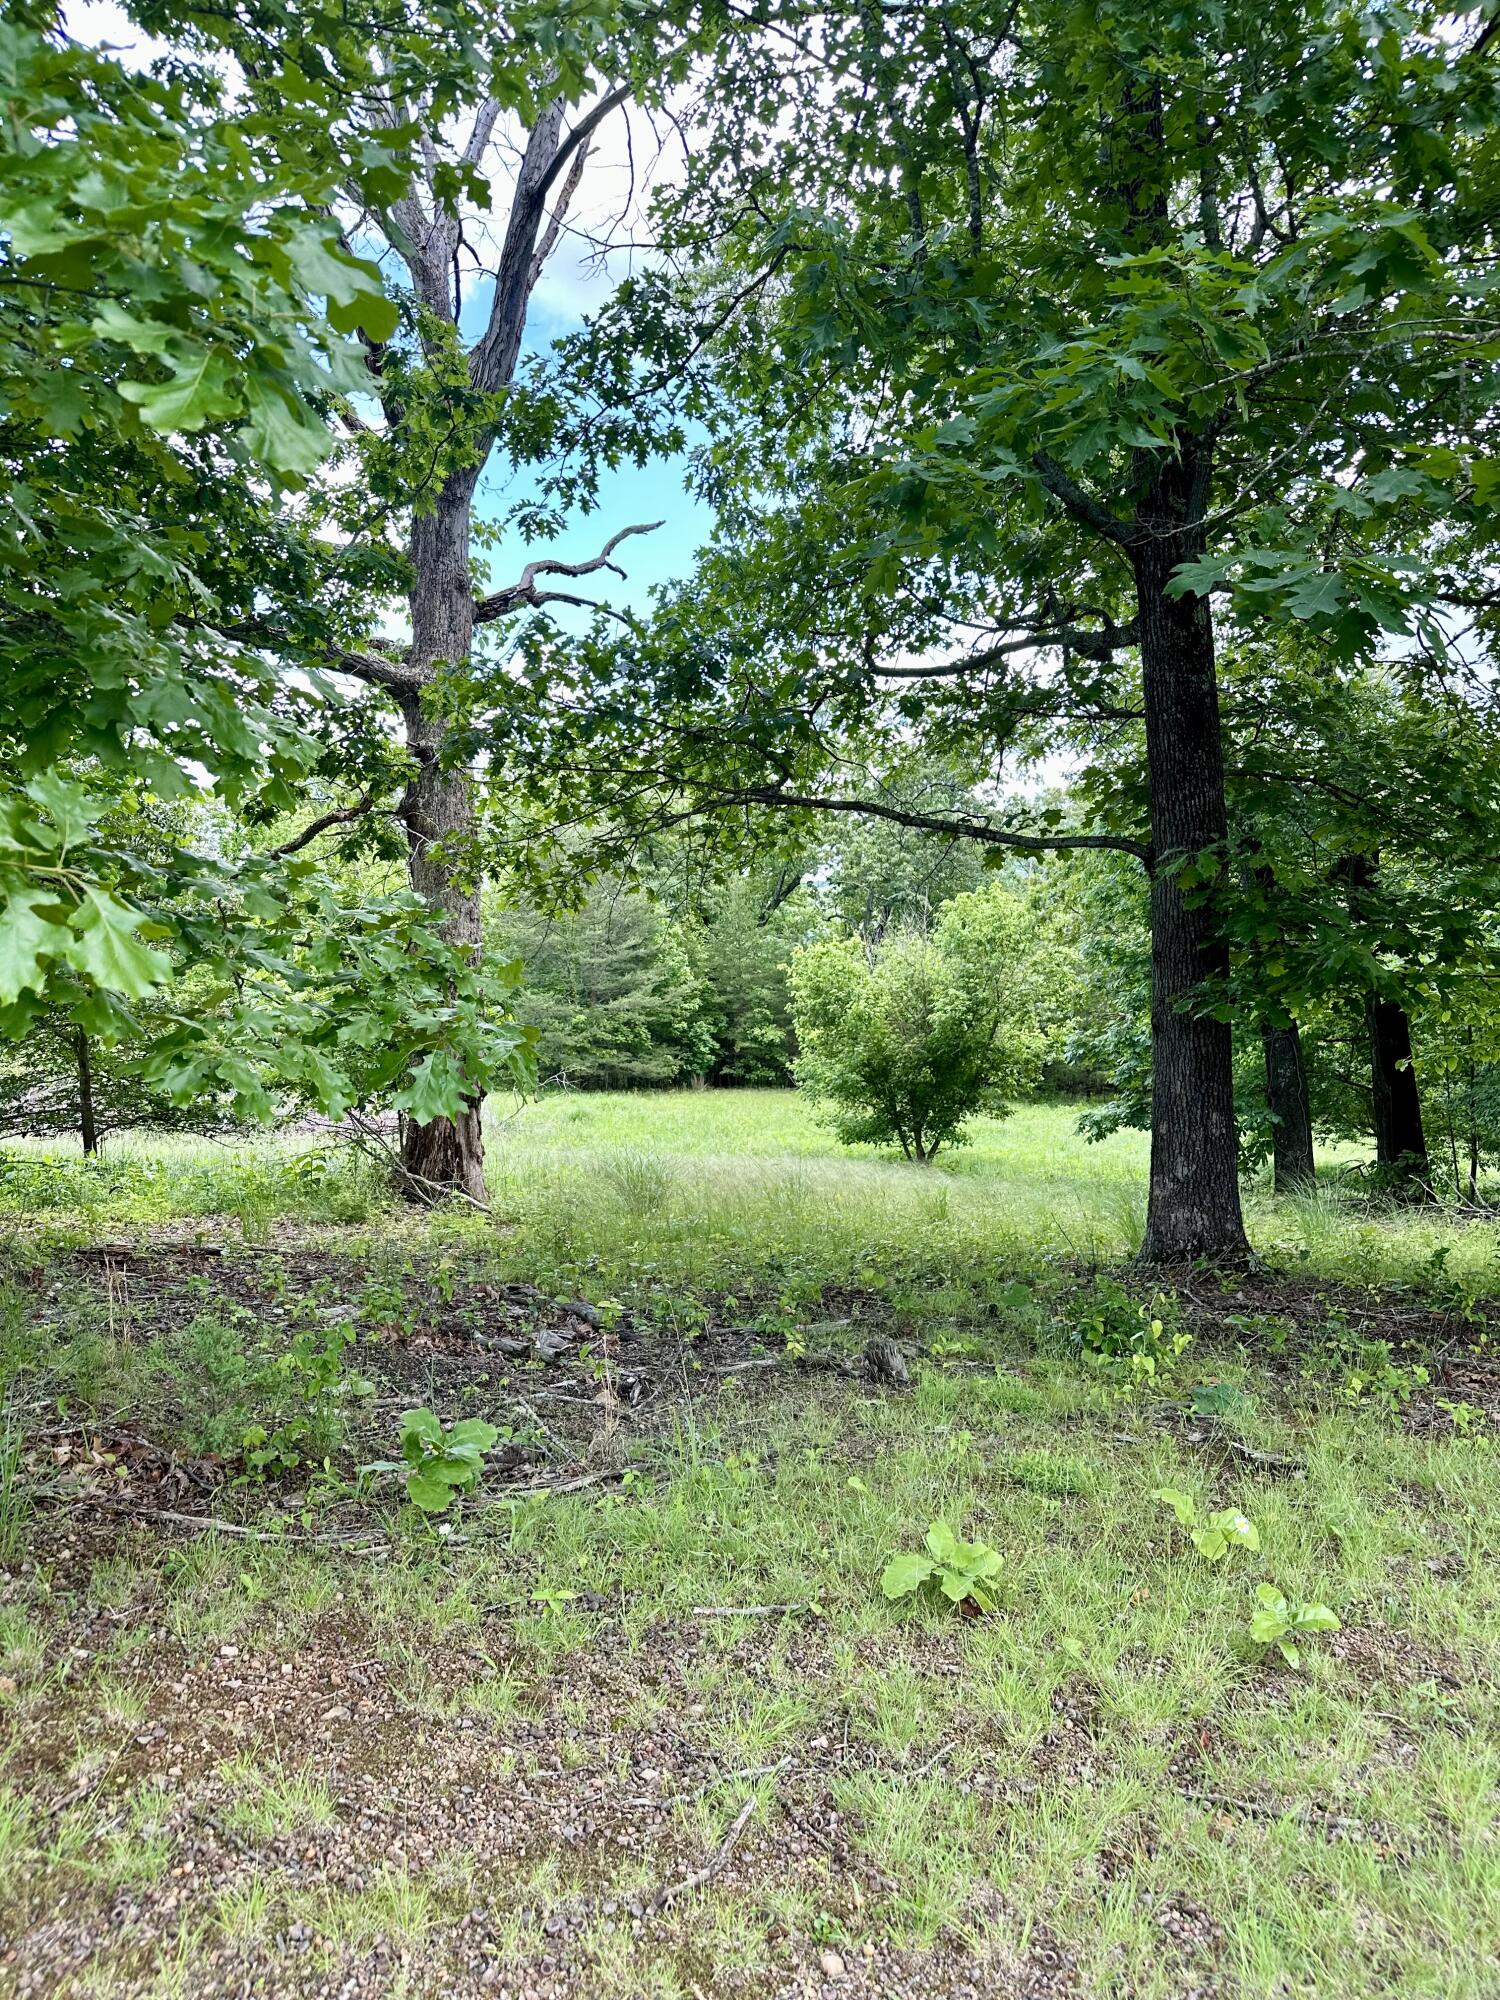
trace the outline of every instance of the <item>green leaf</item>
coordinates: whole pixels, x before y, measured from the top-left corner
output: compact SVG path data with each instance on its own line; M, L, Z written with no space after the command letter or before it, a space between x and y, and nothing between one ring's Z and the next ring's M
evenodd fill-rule
M452 1485L431 1466L412 1471L408 1478L406 1487L407 1497L424 1512L439 1513L446 1511L455 1497Z
M397 305L385 295L380 271L375 264L351 256L316 228L310 226L298 231L288 243L288 253L298 278L308 292L325 298L329 323L345 334L361 328L373 341L388 341L396 331L400 320Z
M1284 1615L1268 1608L1261 1608L1252 1614L1250 1629L1252 1638L1258 1643L1269 1644L1277 1641L1289 1627Z
M431 1410L424 1407L409 1410L403 1413L400 1422L400 1433L404 1449L409 1440L427 1446L434 1450L440 1450L443 1443L443 1432L441 1422Z
M137 934L143 917L120 904L109 892L92 885L85 889L83 901L72 917L72 935L65 954L69 962L103 988L130 998L143 998L168 977L171 967L167 957L145 945Z
M1196 1508L1191 1496L1177 1489L1155 1489L1152 1498L1171 1507L1180 1525L1191 1528L1196 1523Z
M25 787L25 795L43 809L51 820L64 852L80 843L103 814L100 804L80 785L64 778L54 771L46 771L31 780Z
M273 386L252 382L247 391L249 415L239 434L247 449L265 466L300 478L315 469L330 448L331 436L304 405Z
M1335 1631L1341 1629L1341 1622L1330 1608L1321 1604L1301 1605L1293 1621L1294 1627L1300 1630L1318 1630Z
M234 409L235 400L227 358L203 347L177 366L169 381L158 383L125 382L118 393L126 400L135 404L146 422L159 432L196 432Z
M493 1448L499 1437L499 1429L488 1421L478 1418L467 1418L455 1422L446 1434L446 1442L449 1448L472 1447L481 1454Z
M951 1561L955 1558L958 1545L955 1535L946 1520L940 1520L931 1524L925 1538L925 1545L932 1556L940 1563Z
M10 1005L25 989L40 991L45 982L43 959L63 954L71 936L65 925L55 918L38 915L43 908L56 908L55 898L48 892L25 888L12 893L0 911L0 1005Z
M892 1600L902 1599L915 1593L935 1574L936 1566L929 1558L921 1554L908 1552L895 1555L884 1569L880 1586L886 1598Z

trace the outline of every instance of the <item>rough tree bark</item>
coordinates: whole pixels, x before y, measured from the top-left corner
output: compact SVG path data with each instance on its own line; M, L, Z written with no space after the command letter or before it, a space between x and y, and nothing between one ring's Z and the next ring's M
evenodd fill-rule
M575 576L604 565L614 542L593 562L576 565L545 561L529 565L519 585L476 601L470 568L473 496L495 440L487 430L475 437L470 462L447 474L433 496L416 495L408 545L410 648L340 656L337 665L386 691L397 703L416 770L402 804L412 888L440 915L445 938L476 957L483 949L473 788L470 773L445 762L447 728L427 702L431 684L442 667L462 669L470 657L475 623L564 595L538 588L538 575L552 570ZM579 182L593 132L626 93L608 93L564 135L562 98L543 107L526 139L483 331L465 355L469 383L482 396L493 396L510 385L521 347L531 293L561 230L563 216ZM428 312L457 330L463 301L460 288L461 221L426 185L414 184L392 210L386 233L407 266L415 294ZM414 1200L430 1200L448 1192L485 1202L482 1096L478 1089L458 1116L402 1126L403 1191ZM491 101L479 109L463 154L468 163L480 165L493 140L500 107ZM381 349L369 354L369 370L390 431L399 435L406 412L383 391ZM435 137L427 152L434 166L439 162ZM560 180L550 218L546 205Z
M1298 1024L1294 1021L1283 1027L1264 1022L1261 1029L1265 1076L1265 1092L1272 1130L1273 1187L1278 1194L1292 1193L1312 1185L1315 1169L1309 1094Z
M1402 1198L1417 1201L1431 1199L1431 1174L1415 1071L1409 1018L1399 1004L1370 995L1365 1005L1371 1056L1373 1118L1377 1165L1387 1186Z
M443 913L443 934L449 943L477 958L483 949L480 895L471 848L475 825L469 773L441 765L444 725L423 708L423 685L440 664L467 660L472 643L473 607L469 559L473 480L462 474L446 483L433 513L414 520L411 541L413 580L410 596L412 639L408 662L418 684L398 692L407 742L417 767L400 811L407 833L410 883L426 902ZM486 1201L481 1096L477 1095L456 1118L439 1118L423 1125L409 1120L403 1130L402 1163L407 1193L420 1200L439 1192L458 1192L481 1204Z
M92 1055L89 1035L80 1027L75 1033L74 1044L78 1083L79 1128L83 1153L87 1157L98 1155L99 1147L93 1088Z
M1241 1210L1230 1025L1184 1009L1182 1001L1202 980L1226 978L1230 959L1207 906L1192 906L1177 883L1176 864L1207 849L1222 854L1229 836L1213 631L1208 600L1191 593L1172 598L1166 588L1176 567L1201 553L1199 490L1207 473L1185 442L1175 463L1160 474L1140 510L1131 548L1138 611L1153 850L1151 895L1153 1064L1150 1183L1142 1262L1173 1263L1205 1257L1221 1262L1249 1257Z
M1372 1120L1377 1165L1384 1183L1395 1195L1415 1201L1432 1199L1431 1173L1414 1064L1410 1021L1400 1004L1371 993L1366 995L1365 1010L1371 1065ZM1380 867L1379 853L1348 855L1337 869L1345 884L1350 912L1356 923L1368 922L1367 899L1374 894Z

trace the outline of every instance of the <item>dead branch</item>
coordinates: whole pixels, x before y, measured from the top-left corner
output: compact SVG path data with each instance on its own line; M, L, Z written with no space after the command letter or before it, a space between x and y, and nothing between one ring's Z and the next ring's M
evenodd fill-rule
M588 601L566 593L538 590L538 577L555 575L576 578L606 569L623 578L627 572L611 560L614 550L628 537L655 531L663 525L662 521L630 525L618 531L595 557L574 565L557 558L539 558L527 564L519 581L476 601L473 613L475 624L487 623L508 615L522 606L537 606L545 602L558 600L585 605Z

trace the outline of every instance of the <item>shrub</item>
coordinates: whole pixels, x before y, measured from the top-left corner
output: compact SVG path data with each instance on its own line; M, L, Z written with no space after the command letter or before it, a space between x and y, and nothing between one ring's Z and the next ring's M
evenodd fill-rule
M927 1164L944 1145L963 1143L965 1122L980 1111L1002 1116L1007 1102L1036 1075L1040 1050L1028 982L1021 974L1024 951L1022 915L1012 898L996 890L960 896L946 907L931 934L901 933L869 949L855 939L824 941L795 953L790 970L798 1045L797 1081L828 1106L837 1135L846 1143L899 1144L906 1158Z

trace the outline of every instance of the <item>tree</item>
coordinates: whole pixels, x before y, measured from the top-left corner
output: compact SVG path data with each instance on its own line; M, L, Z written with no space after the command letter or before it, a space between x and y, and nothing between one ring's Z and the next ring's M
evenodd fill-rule
M1453 660L1444 615L1467 603L1494 615L1487 575L1496 351L1492 310L1496 94L1487 6L1449 30L1446 11L1293 0L1163 10L1154 0L988 0L962 9L809 8L802 37L717 72L715 141L679 203L676 245L697 276L691 316L701 326L704 265L733 311L717 344L727 421L705 463L705 488L727 499L719 544L646 644L594 649L575 669L591 722L582 750L616 817L747 810L893 816L861 783L856 748L904 729L932 750L1032 755L1063 733L1090 745L1092 818L1069 828L1012 812L906 815L904 822L1016 849L1103 847L1144 863L1151 890L1151 1184L1144 1259L1243 1258L1230 1022L1194 997L1229 978L1229 944L1212 888L1232 879L1216 636L1270 618L1300 627L1336 662L1417 638L1437 675ZM1120 724L1144 734L1144 788L1112 783ZM579 738L565 718L540 766L577 773ZM526 737L515 703L499 715L499 741ZM765 129L768 97L788 106L781 128Z
M19 1037L38 1020L82 1032L84 1048L137 1035L135 1008L180 970L212 966L254 991L229 1042L179 1015L151 1057L173 1088L272 1104L276 1077L330 1108L356 1100L377 1071L397 1105L430 1118L460 1100L456 1082L510 1062L518 1037L505 1035L503 990L415 925L411 900L385 898L340 914L332 959L313 967L289 927L306 919L310 865L299 841L265 854L240 837L203 847L161 837L154 805L266 817L296 809L315 775L336 776L352 761L389 773L395 762L366 715L329 727L320 643L270 659L254 641L258 619L304 615L316 573L287 494L303 489L331 444L325 413L367 380L358 342L387 339L398 321L375 267L347 246L328 211L343 188L374 202L422 149L376 109L342 14L277 11L275 105L227 88L219 68L184 47L184 17L160 21L178 45L155 75L71 42L52 7L21 5L0 26L6 119L0 130L0 454L10 495L0 567L0 643L6 683L0 804L0 1032ZM416 80L443 105L477 65L514 96L534 54L504 49L477 19L439 0L432 9L377 7L382 88L400 93ZM341 980L345 1032L299 1041L310 977ZM383 1062L357 1057L353 1025L384 1042ZM272 994L304 996L279 1023L266 1020ZM265 63L267 18L244 19ZM418 1003L395 988L417 964ZM442 1004L425 989L427 968L441 980Z
M541 1078L587 1088L659 1087L700 1077L712 1059L713 1041L705 1013L706 995L689 951L668 913L642 893L615 880L592 885L579 910L544 914L522 907L493 911L486 925L488 943L524 964L524 983L517 995L517 1010L536 1032L537 1067Z
M703 1020L713 1040L707 1075L712 1083L735 1086L784 1086L792 1081L795 1045L788 974L792 954L821 930L822 920L802 885L805 862L798 860L734 876L701 898L683 920L683 940L703 988Z
M1028 1021L1028 996L1023 982L1024 928L1013 899L989 891L960 896L948 905L930 933L898 932L869 947L854 937L815 943L796 952L791 969L793 1008L799 1047L797 1080L811 1095L832 1105L837 1135L846 1143L898 1143L906 1159L929 1165L942 1146L963 1143L965 1121L982 1111L1003 1116L1005 1101L1035 1075L1039 1041Z
M498 452L521 464L545 456L561 418L544 385L518 377L531 294L560 239L599 130L623 105L685 70L692 37L673 31L674 8L560 3L508 8L497 24L506 62L467 79L467 92L385 79L381 23L352 33L351 77L367 77L384 129L411 141L378 189L350 180L342 191L348 242L379 244L393 309L389 333L366 340L362 397L339 407L353 484L333 490L312 529L325 600L311 619L252 620L253 635L264 648L305 651L321 630L323 662L395 710L410 764L396 810L408 837L410 885L436 915L445 939L470 963L482 952L481 894L486 863L463 730L480 633L549 606L591 603L570 585L618 568L619 544L659 523L630 525L582 562L539 554L504 588L486 590L476 579L476 555L509 524L537 538L558 532L557 509L529 500L499 522L475 518L486 469ZM454 1114L409 1122L402 1155L414 1188L449 1187L483 1200L482 1076L474 1073ZM240 58L263 113L280 99L280 73L262 60L260 12L252 6L248 20L203 11L196 25ZM519 155L504 221L490 219L488 172L514 127ZM398 643L380 633L380 601L400 600L410 638ZM390 796L387 774L377 771L360 804L368 811ZM385 559L384 589L376 599L353 588ZM475 246L493 233L499 248L492 267ZM478 300L478 333L465 331ZM266 10L274 40L279 16Z

